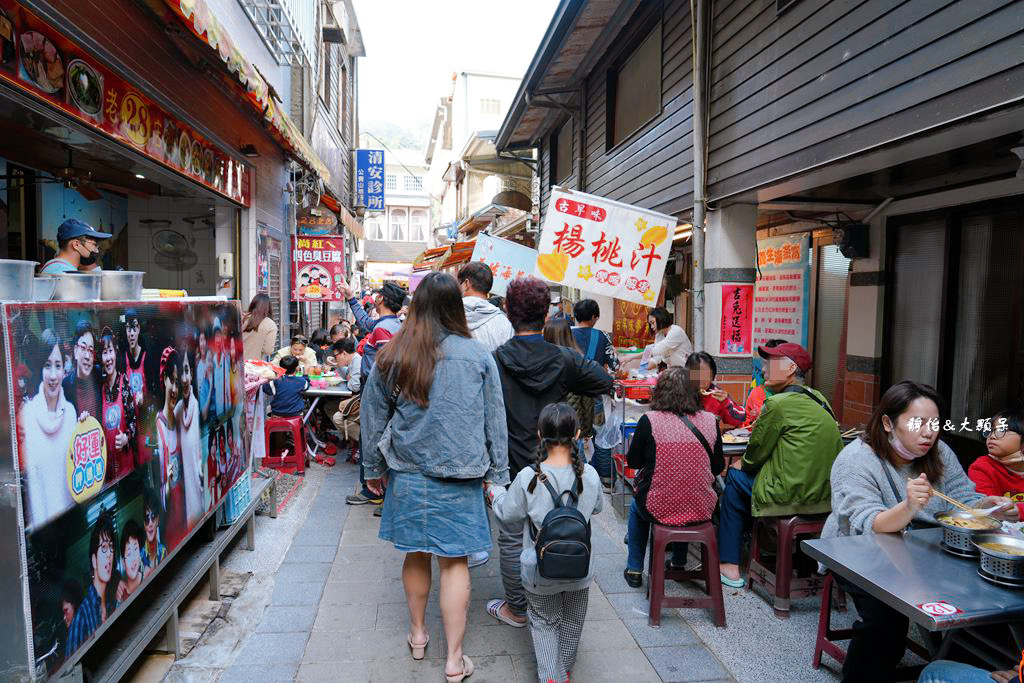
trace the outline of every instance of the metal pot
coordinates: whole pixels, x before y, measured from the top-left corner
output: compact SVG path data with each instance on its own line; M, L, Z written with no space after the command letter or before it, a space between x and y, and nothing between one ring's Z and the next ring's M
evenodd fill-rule
M49 301L53 298L58 281L56 278L50 275L41 275L33 278L32 293L32 300L37 302L44 301Z
M980 553L971 541L975 536L1001 530L1001 522L991 517L972 514L964 511L955 511L936 516L936 521L943 527L943 549L950 549L954 554L976 556ZM971 520L980 524L982 528L970 529L958 526L953 523L954 520Z
M1024 580L1024 539L1007 534L991 533L984 533L973 536L973 544L980 553L980 566L983 571L997 578L1019 581ZM983 544L994 543L1014 549L1019 555L992 548L986 548Z
M0 259L0 300L13 301L32 301L34 269L38 264L33 261L4 259Z
M102 275L98 273L62 273L54 276L57 282L54 300L61 301L77 301L100 300Z
M102 280L101 293L102 300L136 300L141 299L142 288L144 272L138 271L113 270L100 272Z

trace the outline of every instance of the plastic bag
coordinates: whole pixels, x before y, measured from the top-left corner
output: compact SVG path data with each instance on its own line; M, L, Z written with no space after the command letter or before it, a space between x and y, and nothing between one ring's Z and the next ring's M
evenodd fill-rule
M621 411L616 411L613 402L610 397L604 397L603 404L605 419L603 425L596 427L595 440L595 445L601 448L613 450L619 445L622 440L622 418Z

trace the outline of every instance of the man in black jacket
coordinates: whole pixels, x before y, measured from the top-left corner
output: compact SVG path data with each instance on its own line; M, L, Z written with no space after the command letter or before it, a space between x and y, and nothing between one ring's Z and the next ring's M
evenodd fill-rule
M495 355L501 381L508 425L510 478L514 480L519 471L531 465L538 450L537 420L542 409L549 404L563 401L568 393L597 397L612 390L612 378L600 365L583 357L579 352L549 343L543 339L542 332L550 301L550 291L543 281L529 277L518 279L509 284L506 299L506 311L515 331L515 336L497 349ZM498 620L515 627L525 627L527 603L520 576L520 557L523 539L523 524L505 525L497 520L502 579L506 598L488 601L487 611Z

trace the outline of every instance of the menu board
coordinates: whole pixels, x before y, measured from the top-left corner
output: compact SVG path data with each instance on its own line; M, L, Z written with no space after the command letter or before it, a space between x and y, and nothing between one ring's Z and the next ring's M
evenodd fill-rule
M771 339L781 339L798 343L807 348L810 293L810 258L811 236L806 233L757 240L758 268L759 274L756 284L754 303L753 343L756 347Z
M647 306L619 299L614 301L613 335L613 345L618 348L626 348L635 347L641 350L654 341L654 337L648 325L648 318L650 310Z
M243 439L243 355L238 302L165 301L130 304L102 302L5 304L6 354L9 361L16 432L13 453L18 475L26 553L33 656L40 670L52 675L115 618L119 610L144 591L153 574L212 512L247 467Z
M246 206L250 206L250 172L248 167L236 160L189 125L175 118L51 26L13 0L0 0L0 80L28 92L97 131L134 148L143 154L231 200Z
M330 238L293 236L292 301L302 301L325 302L346 300L337 286L345 280L344 239L340 235Z

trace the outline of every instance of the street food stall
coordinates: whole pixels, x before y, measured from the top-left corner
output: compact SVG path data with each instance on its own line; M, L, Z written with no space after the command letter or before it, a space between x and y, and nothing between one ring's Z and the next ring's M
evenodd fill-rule
M213 529L214 517L239 481L249 482L243 415L242 351L239 302L210 298L179 298L158 300L0 302L2 368L0 372L0 403L13 418L0 429L0 535L4 590L0 592L0 611L8 628L0 646L0 670L15 680L43 680L71 671L92 647L127 612L140 613L151 601L158 610L174 610L164 590L147 590L154 581L167 585L161 574L204 524ZM192 545L186 563L201 555Z

